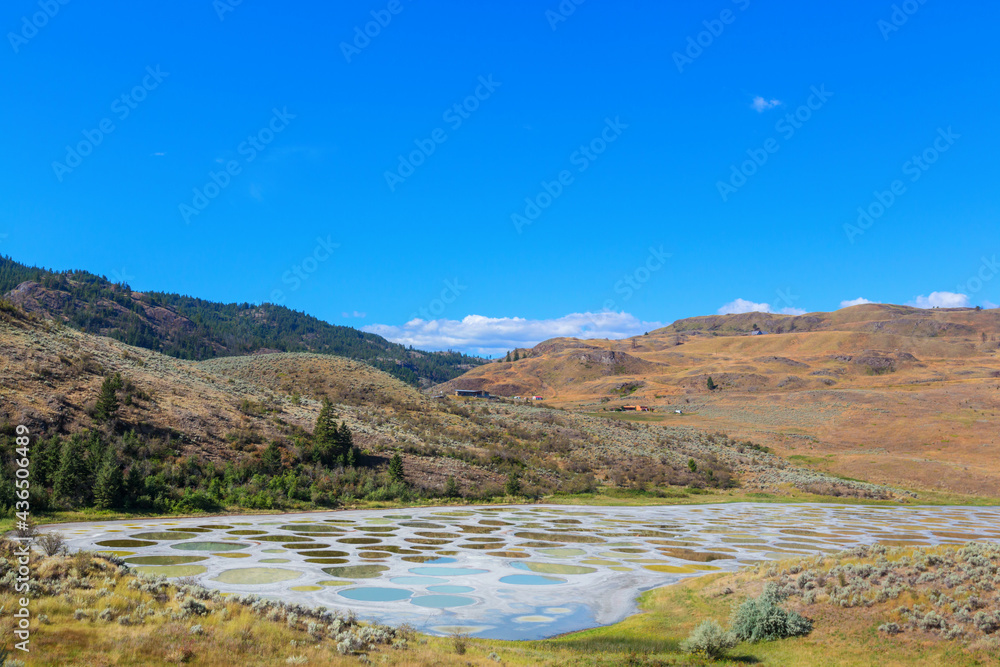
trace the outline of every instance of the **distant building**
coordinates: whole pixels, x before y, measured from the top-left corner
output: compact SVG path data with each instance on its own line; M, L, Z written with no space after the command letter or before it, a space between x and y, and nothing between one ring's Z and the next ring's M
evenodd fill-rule
M764 335L768 333L768 332L758 329L754 329L756 330L751 331L750 335Z
M649 406L637 405L627 405L622 407L622 411L626 411L649 412L654 411Z
M542 396L533 396L532 395L531 400L538 401L544 400Z
M482 390L464 390L460 389L455 391L455 395L458 397L475 398L484 398L488 399L491 397L488 391Z

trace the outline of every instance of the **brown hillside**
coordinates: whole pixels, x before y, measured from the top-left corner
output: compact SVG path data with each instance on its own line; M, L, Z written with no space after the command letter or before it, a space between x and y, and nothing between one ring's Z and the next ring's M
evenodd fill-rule
M1000 362L997 339L1000 335L1000 310L946 309L923 310L904 306L868 304L832 312L792 316L755 313L689 318L643 336L620 341L557 339L539 344L521 361L489 363L437 388L444 391L468 386L502 395L542 395L548 404L589 412L610 410L625 404L646 403L659 411L650 418L667 425L683 425L750 438L772 446L785 455L798 455L815 468L870 481L1000 495ZM750 336L755 324L768 334ZM709 376L719 389L707 390Z

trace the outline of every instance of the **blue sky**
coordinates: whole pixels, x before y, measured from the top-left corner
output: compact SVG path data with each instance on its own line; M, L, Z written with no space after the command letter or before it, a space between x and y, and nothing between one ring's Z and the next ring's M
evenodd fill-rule
M408 0L280 5L251 0L104 6L66 0L10 0L1 11L0 78L8 95L0 113L7 129L0 166L0 253L56 269L82 268L147 289L179 292L222 301L270 301L426 348L456 348L489 354L557 335L626 336L687 316L754 309L793 312L831 310L856 299L930 306L1000 303L998 151L998 4L847 1L808 6L750 0L673 3L553 0L437 4Z

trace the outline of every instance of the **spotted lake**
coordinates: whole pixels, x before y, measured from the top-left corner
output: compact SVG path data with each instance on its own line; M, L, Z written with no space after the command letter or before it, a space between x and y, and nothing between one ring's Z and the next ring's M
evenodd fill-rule
M1000 541L1000 508L742 504L725 505L637 507L505 506L379 510L67 524L47 528L66 534L70 548L116 553L138 571L170 577L196 577L203 585L230 593L252 593L330 609L354 610L359 617L392 624L409 623L425 632L442 633L461 631L489 638L532 639L616 622L637 611L635 598L642 591L708 572L733 570L752 562L839 551L859 544L931 545L979 540Z

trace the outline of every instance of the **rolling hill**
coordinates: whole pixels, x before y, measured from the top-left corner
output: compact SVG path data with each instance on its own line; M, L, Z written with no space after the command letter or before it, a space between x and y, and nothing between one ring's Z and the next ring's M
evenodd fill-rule
M332 325L309 315L274 304L223 304L176 294L132 291L128 285L113 283L105 278L81 271L56 272L20 264L7 257L0 257L0 295L25 311L56 320L85 332L111 337L126 343L184 359L201 360L219 357L252 354L259 351L310 352L337 355L366 362L412 385L419 386L446 381L481 363L482 359L453 352L424 352L390 342L380 336L348 327Z
M684 425L754 439L816 469L882 483L996 495L1000 485L1000 439L997 434L1000 412L1000 310L948 309L925 310L903 306L868 304L835 311L794 316L753 313L689 318L639 337L616 341L553 339L524 352L518 362L491 362L439 386L435 390L483 389L502 396L541 395L547 404L584 412L608 412L629 404L649 405L657 411L642 418L665 425ZM717 388L708 390L709 376Z

